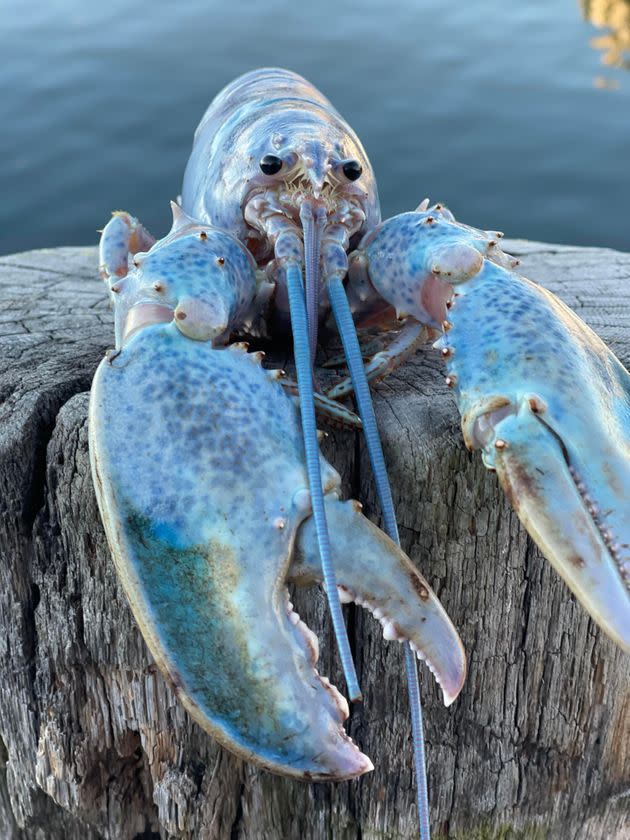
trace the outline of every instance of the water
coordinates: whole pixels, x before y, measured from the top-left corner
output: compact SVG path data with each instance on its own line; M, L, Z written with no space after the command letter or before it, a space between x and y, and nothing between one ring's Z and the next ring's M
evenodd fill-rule
M294 68L319 86L357 130L376 168L385 216L414 207L426 195L446 202L462 220L517 236L569 243L607 245L630 250L630 0L532 0L522 3L493 0L400 0L395 4L373 0L319 1L306 9L285 0L258 2L181 2L110 0L103 4L56 0L41 4L2 0L0 25L0 253L45 246L97 243L97 232L115 208L129 209L161 236L169 226L168 199L177 196L194 129L210 98L234 76L257 66L274 64ZM610 25L615 29L598 29L583 18Z

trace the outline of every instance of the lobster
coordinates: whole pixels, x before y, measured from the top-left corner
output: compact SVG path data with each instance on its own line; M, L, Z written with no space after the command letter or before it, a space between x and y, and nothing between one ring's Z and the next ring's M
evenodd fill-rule
M245 539L269 582L263 607L273 633L283 635L282 588L300 556L306 579L324 581L351 700L360 696L339 607L339 596L374 605L374 595L403 573L412 580L409 562L398 549L396 520L368 385L399 366L431 332L447 365L446 383L458 402L466 446L481 449L485 465L496 472L524 526L598 624L623 648L630 651L630 375L593 332L552 294L516 273L519 262L501 250L499 231L482 231L458 222L446 207L423 201L416 210L381 221L375 176L358 137L323 95L296 73L266 68L234 80L211 103L196 132L171 233L157 242L130 213L117 213L104 229L100 250L101 271L114 299L118 348L98 371L93 392L92 449L97 493L113 553L132 606L156 659L182 692L183 702L208 731L235 751L268 768L311 778L345 778L369 768L363 763L340 769L328 755L323 769L279 759L265 733L281 725L294 738L289 719L262 711L257 720L241 690L252 674L245 668L228 669L230 687L219 699L201 691L204 662L216 664L206 647L188 652L187 615L194 610L186 590L188 561L205 582L195 582L195 639L206 621L223 638L235 629L234 618L252 610L237 582L251 573ZM454 629L423 580L419 599L406 589L404 611L431 605L435 640L420 639L409 620L390 613L384 635L404 640L418 773L422 770L423 742L414 648L423 652L449 700L455 697L465 676L465 661ZM318 450L314 412L364 429L381 504L385 535L337 500L337 484ZM297 384L253 364L234 337L293 337ZM327 345L336 322L350 375L326 392L317 387L317 342ZM387 546L387 561L366 548L373 561L374 591L360 592L356 562L350 569L340 543L351 549L353 528L356 542ZM128 470L118 465L119 442L139 422L137 443L142 453ZM395 336L373 355L360 345L355 328ZM281 547L263 564L257 547L263 527ZM166 527L158 515L164 495L181 514ZM269 481L270 470L282 479L279 495L256 495ZM196 497L210 484L217 495L198 515ZM196 456L201 446L208 462L223 466L205 474ZM429 837L422 791L419 798L421 830ZM317 729L321 745L330 745L328 724ZM354 392L360 420L342 400ZM169 587L153 578L174 566ZM266 661L264 677L272 682L280 673ZM154 428L159 444L146 441L147 428ZM180 488L177 463L189 482ZM299 393L299 416L290 394ZM140 408L136 391L147 394ZM296 491L302 501L293 515Z

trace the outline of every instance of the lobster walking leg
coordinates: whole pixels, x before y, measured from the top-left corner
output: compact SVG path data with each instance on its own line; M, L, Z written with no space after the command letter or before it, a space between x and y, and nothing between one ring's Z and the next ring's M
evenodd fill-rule
M370 382L375 382L387 376L407 360L426 339L427 331L425 326L415 321L410 321L387 347L377 352L367 363L364 368L366 379ZM333 400L342 398L351 393L353 389L352 378L346 377L326 393L326 397ZM360 352L363 358L363 351Z
M364 361L369 361L371 357L385 349L383 340L377 338L360 344L361 354ZM347 366L346 355L342 352L327 359L320 365L324 368L338 368Z
M360 429L362 426L360 418L348 408L342 404L320 393L314 393L314 405L317 416L331 425L347 429ZM299 407L299 389L297 383L290 379L284 378L280 378L280 382L286 394L295 396Z

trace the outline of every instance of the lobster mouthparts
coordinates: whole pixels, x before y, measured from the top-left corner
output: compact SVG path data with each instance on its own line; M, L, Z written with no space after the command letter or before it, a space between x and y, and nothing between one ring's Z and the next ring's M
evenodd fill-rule
M222 350L183 335L174 323L157 323L134 331L117 356L99 366L93 386L90 410L90 452L99 505L117 570L144 637L160 669L171 679L182 703L203 728L236 754L266 769L303 779L328 780L352 778L372 769L372 764L343 730L349 707L340 693L314 669L318 654L316 637L297 616L288 599L286 581L309 582L322 579L313 527L299 415L273 374L260 366L259 354L247 354L240 344ZM322 458L321 466L339 586L346 595L371 606L385 622L390 636L409 639L429 663L450 702L460 690L465 676L465 660L459 637L434 594L399 549L360 514L355 505L338 501L339 476Z

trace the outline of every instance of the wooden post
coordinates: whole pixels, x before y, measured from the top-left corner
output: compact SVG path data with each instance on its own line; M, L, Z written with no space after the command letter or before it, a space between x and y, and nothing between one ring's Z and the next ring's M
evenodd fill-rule
M234 759L192 723L153 664L118 585L99 519L89 470L86 415L91 377L112 336L111 316L96 272L96 249L64 248L2 257L0 270L0 837L9 840L140 840L144 838L304 840L414 837L416 824L410 736L402 652L398 643L383 643L379 623L354 607L346 614L366 701L353 711L349 731L373 760L377 770L355 783L307 785L272 776ZM463 447L455 404L444 385L441 359L429 346L376 389L376 407L393 484L403 546L430 581L459 628L469 656L470 676L459 700L447 711L427 669L421 669L434 838L556 838L560 840L612 840L630 837L630 661L593 624L525 534L490 473ZM506 248L522 256L524 273L555 291L606 339L627 366L630 361L630 254L514 241ZM337 432L328 439L326 453L343 475L348 493L364 500L368 516L376 510L366 451L353 433ZM320 671L341 684L322 592L297 592L295 606L322 641Z

